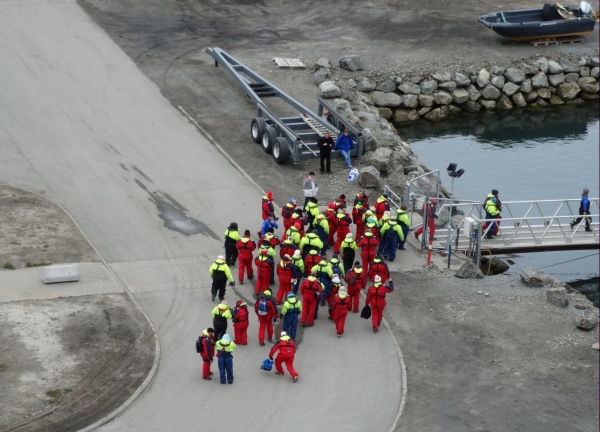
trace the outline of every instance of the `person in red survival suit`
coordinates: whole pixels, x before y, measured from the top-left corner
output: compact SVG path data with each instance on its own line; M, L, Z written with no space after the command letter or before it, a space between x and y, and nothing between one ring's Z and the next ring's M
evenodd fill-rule
M356 226L356 238L361 238L365 231L363 216L367 209L359 201L354 207L352 211L352 218L353 222Z
M312 327L314 324L314 315L318 301L324 288L323 284L316 278L315 274L311 274L309 277L303 281L300 290L302 297L302 312L300 321L301 327Z
M262 217L263 221L267 219L268 219L270 214L274 214L273 193L269 190L266 195L262 197Z
M383 313L386 305L385 295L393 291L393 282L390 278L388 286L381 284L381 278L378 276L375 277L375 283L369 287L365 303L371 307L371 315L374 334L377 333L383 317Z
M375 209L377 220L380 220L385 212L390 210L390 203L387 194L384 194L378 198L375 204Z
M292 267L290 265L291 261L291 257L289 255L285 255L277 267L277 274L279 281L280 285L277 294L276 301L277 305L281 305L286 297L291 291L292 287L291 282L293 275Z
M334 297L332 303L331 307L332 311L332 317L336 327L337 337L339 338L343 335L346 318L351 307L351 302L349 297L346 291L342 286L339 290L338 294Z
M236 248L238 251L239 268L238 266L238 277L240 284L243 284L245 269L248 280L252 280L254 276L252 264L253 258L253 252L256 248L255 242L251 238L250 230L245 230L244 236L236 243Z
M299 249L298 248L298 247L291 238L287 238L281 242L279 246L280 246L280 251L279 255L281 260L286 255L293 256L294 252Z
M351 304L353 313L358 313L359 309L360 295L361 290L366 287L367 279L367 272L363 270L362 266L360 262L356 261L353 267L347 274L345 280L348 285L347 289Z
M429 241L432 242L434 237L436 228L435 224L435 220L438 217L435 212L437 202L435 199L431 199L427 204L423 206L423 214L425 214L425 210L427 210L427 220ZM424 229L422 225L413 233L418 240Z
M257 270L258 275L256 284L255 289L255 296L262 292L268 289L270 285L270 281L272 273L274 270L274 263L272 258L268 256L268 251L264 249L260 251L260 255L255 259L255 263Z
M361 253L362 265L364 269L368 269L371 262L375 259L378 247L379 247L379 241L372 232L368 231L356 242L357 246L361 248Z
M273 321L279 318L279 314L275 302L270 290L265 290L257 300L254 307L259 321L259 329L258 333L259 343L261 346L265 346L264 338L266 329L268 340L271 341L273 336Z
M376 276L380 276L381 280L381 283L385 284L388 279L390 278L390 274L389 269L386 263L385 263L380 255L377 255L375 259L373 260L369 266L368 274L368 278L372 281L374 281Z
M340 208L336 215L337 239L334 248L334 254L340 254L340 246L342 242L345 238L346 234L350 233L350 227L352 220L350 216L345 212L343 208Z
M241 345L247 345L247 331L249 324L249 315L247 306L246 302L242 300L238 300L232 312L234 332L235 334L234 343Z
M317 250L310 250L303 262L304 263L305 275L310 275L313 267L318 264L321 260L321 256L319 254Z
M284 372L282 367L282 363L285 363L286 367L291 375L293 382L297 382L298 376L293 366L294 359L296 350L296 346L294 341L290 339L286 332L281 332L280 340L273 346L269 353L269 359L272 360L276 352L279 351L275 360L276 374L283 376Z
M210 328L203 330L203 333L196 342L197 350L200 354L203 361L202 375L203 379L208 380L212 380L211 376L213 373L210 369L214 356L215 352L215 348L213 340L214 334L214 329Z
M333 246L335 243L334 236L337 230L337 222L335 206L334 202L330 202L327 207L325 216L326 216L329 225L328 244L329 246Z
M293 223L292 216L296 207L296 200L291 198L281 210L281 215L283 219L284 233L288 230Z

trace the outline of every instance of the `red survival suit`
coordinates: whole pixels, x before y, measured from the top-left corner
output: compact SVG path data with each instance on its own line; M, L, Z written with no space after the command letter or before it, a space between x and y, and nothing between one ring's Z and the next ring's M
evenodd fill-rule
M302 312L300 322L301 325L310 327L314 325L314 316L317 304L323 288L323 286L315 276L312 275L303 281L300 287L300 291L302 296Z
M354 266L347 274L345 280L348 283L347 288L352 307L352 311L357 314L359 310L360 294L361 290L365 288L367 281L367 277L366 273L361 266ZM350 283L353 279L354 283Z
M247 345L247 330L249 326L249 315L247 305L243 300L238 300L235 307L232 312L233 320L233 324L235 336L234 341L236 344L243 345Z
M379 241L372 232L366 232L365 235L360 238L357 243L357 246L361 248L361 253L362 265L364 269L368 269L370 262L374 260L376 256L379 245Z
M274 354L279 351L275 359L275 367L280 376L285 374L282 367L282 363L285 363L287 369L294 380L295 381L298 377L293 365L296 349L295 343L289 336L285 335L273 346L269 353L269 358L273 358Z
M390 279L388 287L378 282L369 287L366 299L366 304L371 306L372 314L371 314L373 329L376 334L383 318L383 312L386 306L386 302L385 297L387 293L391 293L393 290L393 283Z

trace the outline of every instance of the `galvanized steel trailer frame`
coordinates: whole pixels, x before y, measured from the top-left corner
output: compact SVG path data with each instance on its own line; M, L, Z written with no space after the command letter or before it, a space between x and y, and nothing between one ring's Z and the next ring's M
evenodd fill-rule
M229 73L246 94L257 105L257 117L252 119L250 130L253 141L262 145L263 150L267 153L272 153L275 161L279 164L285 164L289 157L295 164L303 160L318 157L318 149L316 143L321 135L318 131L329 131L334 137L341 130L347 129L354 140L356 146L350 151L351 156L363 156L365 152L364 140L361 132L327 103L324 99L318 98L318 115L312 111L252 70L218 47L206 48L206 52L214 59L216 68L220 65ZM277 117L262 99L270 97L277 97L298 111L300 115L292 117ZM336 151L332 151L332 157L340 154Z

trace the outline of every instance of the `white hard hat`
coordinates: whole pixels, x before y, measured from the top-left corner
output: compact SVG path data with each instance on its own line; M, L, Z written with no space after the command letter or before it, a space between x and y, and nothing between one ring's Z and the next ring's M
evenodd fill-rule
M374 282L381 282L381 277L378 275L376 275L374 279Z
M223 255L219 255L217 258L217 259L224 260L224 256Z

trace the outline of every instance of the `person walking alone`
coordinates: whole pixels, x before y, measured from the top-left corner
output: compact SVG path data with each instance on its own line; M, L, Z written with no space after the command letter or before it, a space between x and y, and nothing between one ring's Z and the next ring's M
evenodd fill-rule
M352 169L352 165L350 157L350 152L354 147L354 141L347 128L343 133L339 135L334 146L334 150L338 150L343 157L345 161L347 168Z
M228 384L233 384L234 377L233 374L233 359L232 352L235 350L236 346L235 342L231 341L229 334L224 334L221 340L216 342L216 347L221 384L230 383Z
M278 350L279 352L275 360L276 374L283 376L284 372L282 367L282 363L285 363L286 367L292 378L293 382L297 382L298 378L298 375L293 366L294 359L296 350L296 346L294 341L290 339L286 332L282 332L279 340L269 352L269 359L273 361L273 357Z
M228 265L226 264L222 255L219 255L216 260L209 269L209 273L213 280L211 289L212 301L215 301L218 292L220 302L224 299L226 288L227 280L230 281L229 285L233 287L235 284L234 280Z
M331 172L331 151L334 146L334 142L330 135L329 131L326 131L323 137L318 140L317 145L320 151L320 173L323 174L325 169L325 161L326 163L326 169L328 174L332 173Z
M584 188L581 199L579 210L579 215L582 216L590 215L590 202L588 196L589 192L589 188ZM592 218L588 216L586 217L579 217L570 223L571 230L583 220L584 218L585 222L585 231L589 232L592 231L591 224Z

